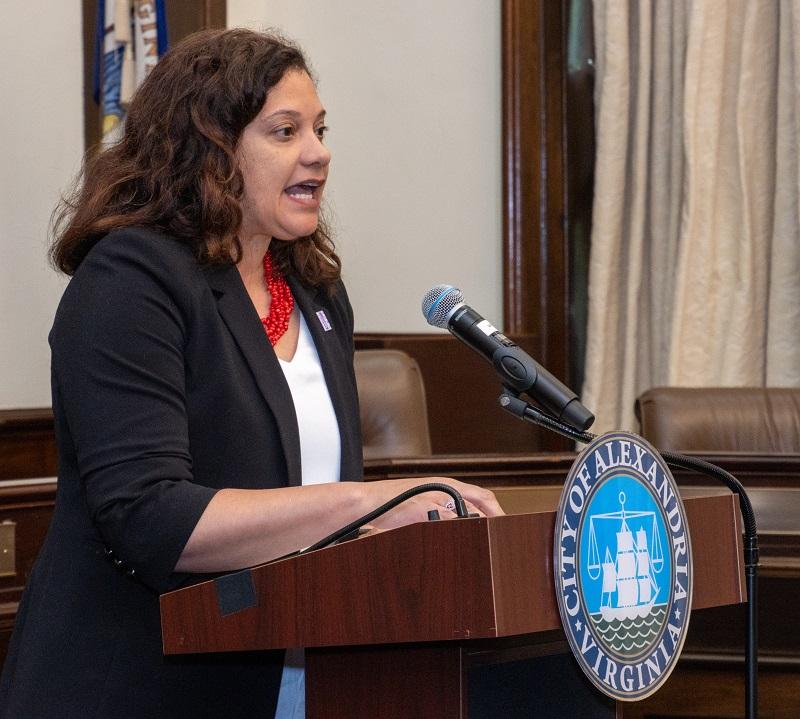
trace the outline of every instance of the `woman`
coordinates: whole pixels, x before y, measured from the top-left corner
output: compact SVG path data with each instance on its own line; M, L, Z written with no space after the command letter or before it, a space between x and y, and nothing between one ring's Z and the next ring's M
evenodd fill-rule
M74 198L62 208L53 249L54 264L73 277L59 307L51 334L53 403L60 457L58 494L51 528L24 595L0 688L0 717L270 717L275 710L284 652L173 658L161 654L158 594L207 575L259 564L310 544L423 480L360 483L361 451L352 354L352 312L339 276L340 264L318 213L331 155L324 145L325 115L301 52L278 37L242 30L200 32L177 46L160 61L132 101L122 142L90 160ZM445 494L432 493L411 500L375 522L382 529L425 519L430 508L452 518ZM490 515L502 513L490 491L444 479L462 492L474 510Z

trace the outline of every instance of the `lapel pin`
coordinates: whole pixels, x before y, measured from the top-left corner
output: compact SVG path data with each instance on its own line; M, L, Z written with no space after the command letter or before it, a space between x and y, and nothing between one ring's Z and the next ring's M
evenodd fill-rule
M324 331L326 332L331 331L332 327L326 315L324 310L320 310L315 313Z

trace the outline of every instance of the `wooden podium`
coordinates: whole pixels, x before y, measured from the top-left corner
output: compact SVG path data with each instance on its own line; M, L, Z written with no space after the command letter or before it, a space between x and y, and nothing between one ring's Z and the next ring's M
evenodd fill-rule
M555 511L530 514L421 523L365 537L311 553L270 563L161 595L164 653L169 654L241 651L306 646L308 719L389 718L433 719L499 717L554 717L623 717L625 705L606 699L586 680L572 658L562 632L553 585L552 560ZM745 601L739 510L733 494L685 498L694 556L693 610Z

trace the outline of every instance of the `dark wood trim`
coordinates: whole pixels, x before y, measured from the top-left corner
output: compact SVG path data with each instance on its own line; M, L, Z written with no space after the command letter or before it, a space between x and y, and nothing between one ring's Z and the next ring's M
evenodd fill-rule
M536 59L525 49L528 44L525 39L534 35L532 17L522 9L539 3L520 3L513 0L504 0L502 20L503 34L503 60L502 77L503 99L503 196L505 203L503 219L504 241L504 327L507 332L525 331L524 301L530 281L528 277L531 263L523 232L527 217L532 215L530 189L537 186L538 177L527 159L532 153L530 145L537 147L537 142L530 143L530 128L538 119L531 109L530 95L533 91L527 78L536 78Z
M204 18L203 27L208 28L225 28L227 25L227 0L204 0Z
M369 461L364 465L368 470L391 477L425 475L435 471L437 467L449 466L458 468L459 476L486 477L487 486L502 484L507 487L511 477L519 476L522 484L530 484L532 480L545 481L562 484L577 455L573 452L552 452L526 453L518 451L514 453L496 453L477 455L472 453L414 458ZM796 490L800 485L800 455L793 454L779 455L763 455L736 453L699 453L693 452L686 455L706 460L723 468L738 478L747 488ZM712 486L714 482L705 476L683 470L673 470L673 474L680 485L688 488ZM499 475L497 480L491 480L493 474Z
M83 65L84 151L96 145L101 136L99 110L98 104L93 98L95 37L97 18L97 0L82 0Z
M182 2L166 2L168 35L171 46L188 35L199 30L217 28L224 28L226 24L226 0L182 0Z
M504 328L508 333L532 336L537 359L580 394L583 378L588 298L588 268L594 177L594 90L592 0L504 0L502 7L503 217Z
M572 389L580 395L583 386L588 320L588 282L592 220L596 143L594 115L594 63L593 0L571 0L568 11L566 52L565 61L566 73L564 126L566 142L566 238L569 255L569 276L568 297L569 367L567 375Z
M44 407L40 408L33 408L0 410L0 433L4 433L35 429L52 429L53 423L53 415L51 407Z
M565 3L545 0L504 0L502 20L503 34L503 100L504 298L505 328L508 333L532 335L537 346L538 358L557 376L566 378L569 353L567 325L568 257L565 234L566 189L564 128L566 15Z

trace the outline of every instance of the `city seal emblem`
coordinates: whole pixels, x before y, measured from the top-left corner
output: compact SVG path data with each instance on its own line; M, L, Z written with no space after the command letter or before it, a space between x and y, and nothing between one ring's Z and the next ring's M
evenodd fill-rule
M564 630L572 651L583 671L599 690L612 698L625 701L637 701L654 693L668 678L678 659L687 632L692 598L693 572L690 540L685 513L674 478L656 450L636 434L617 432L600 436L580 453L569 473L557 512L554 540L554 574L556 594Z

